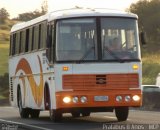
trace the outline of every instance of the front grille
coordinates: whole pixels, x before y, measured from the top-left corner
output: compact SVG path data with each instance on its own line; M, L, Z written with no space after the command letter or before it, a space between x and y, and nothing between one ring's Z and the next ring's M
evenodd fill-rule
M76 74L72 75L63 75L62 79L63 81L63 89L83 90L88 89L92 90L93 89L125 89L134 88L138 88L139 84L139 78L138 74L116 74L98 75L93 74L91 75L87 75Z
M106 84L106 75L96 75L96 84Z

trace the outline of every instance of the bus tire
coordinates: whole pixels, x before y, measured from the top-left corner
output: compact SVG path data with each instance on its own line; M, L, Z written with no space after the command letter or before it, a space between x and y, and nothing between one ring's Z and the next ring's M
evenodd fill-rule
M23 108L22 105L22 97L20 87L18 90L18 103L19 111L21 118L28 118L29 116L30 111L29 110L28 108Z
M82 114L83 117L90 116L90 112L86 111L83 111Z
M48 84L45 84L44 95L44 102L45 110L50 110L50 104L51 106L50 101L50 96Z
M77 118L75 117L80 117L80 112L76 111L73 111L72 113L71 111L72 117Z
M50 110L50 119L55 122L60 122L62 119L62 112L61 112L57 110Z
M115 113L118 120L119 121L126 121L128 117L129 112L129 108L127 107L116 107L115 109Z
M32 119L33 118L39 118L40 112L40 110L31 109L30 114Z

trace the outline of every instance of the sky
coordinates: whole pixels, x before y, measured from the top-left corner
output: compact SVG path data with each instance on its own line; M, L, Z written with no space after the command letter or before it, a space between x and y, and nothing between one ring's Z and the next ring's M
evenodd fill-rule
M120 10L124 10L130 6L132 2L133 3L135 3L139 0L47 0L48 2L48 8L49 12L56 10L71 8L75 7L76 6L90 8L104 8ZM0 8L6 8L10 15L10 18L13 18L18 16L18 14L27 12L36 10L36 9L40 10L41 8L41 6L44 1L45 0L0 0Z

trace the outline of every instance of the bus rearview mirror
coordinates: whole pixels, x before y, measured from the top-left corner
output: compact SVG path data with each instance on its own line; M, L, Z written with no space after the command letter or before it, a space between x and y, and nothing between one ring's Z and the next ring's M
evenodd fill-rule
M147 43L146 33L145 32L141 32L140 35L140 39L142 46L146 45Z

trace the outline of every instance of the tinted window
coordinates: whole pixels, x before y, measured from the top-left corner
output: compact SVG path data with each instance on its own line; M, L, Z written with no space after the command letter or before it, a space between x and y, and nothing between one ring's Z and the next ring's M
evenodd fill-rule
M138 40L136 24L137 24L136 20L131 19L117 18L102 18L101 21L101 30L102 48L102 59L107 60L127 59L139 59L138 50Z
M26 37L26 33L23 29L22 33L22 37L21 48L21 52L25 52L25 43Z
M16 34L13 34L13 38L12 49L12 55L16 54L15 53L15 49L16 41Z
M35 27L33 27L32 30L32 39L31 50L35 49L34 48L34 39L35 31Z
M19 54L19 50L20 38L20 32L19 32L17 33L16 34L16 41L15 50L15 54Z
M22 41L22 32L20 32L20 36L19 45L19 53L23 52L21 51Z
M11 33L10 38L10 50L9 55L12 55L12 49L13 39L13 35Z
M45 22L46 23L42 23L41 28L42 32L41 30L41 38L42 36L41 43L41 48L46 48L46 43L47 29L47 23Z
M32 28L29 28L29 51L33 50L32 49Z
M41 30L41 23L39 26L38 39L38 49L41 49L42 45L41 41L42 43Z
M29 46L29 29L26 30L26 34L25 47L25 52L28 52Z
M98 56L97 55L97 40L96 22L95 18L84 18L82 19L76 19L60 20L57 25L56 28L56 59L59 61L69 61L78 60L76 61L83 60L97 60Z
M39 32L39 26L35 26L34 31L34 43L33 48L34 50L38 49L38 40L39 36L38 38Z

